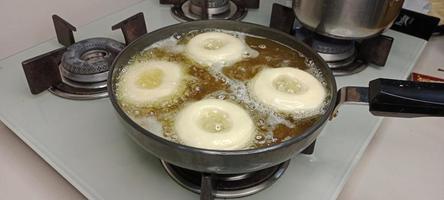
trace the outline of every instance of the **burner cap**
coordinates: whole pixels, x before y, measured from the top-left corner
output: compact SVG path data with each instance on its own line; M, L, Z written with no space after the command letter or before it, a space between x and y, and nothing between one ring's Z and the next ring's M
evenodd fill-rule
M208 0L208 19L221 19L236 20L240 20L244 18L247 13L247 9L238 3L234 1L226 0ZM171 10L173 17L180 21L190 21L199 20L203 18L201 16L202 12L202 8L201 1L195 0L184 1L181 5L171 7Z
M229 0L207 0L208 2L208 14L211 15L216 15L227 12L230 8L230 4ZM199 0L190 0L190 6L189 8L191 13L192 13L199 16L202 14L202 8L205 6L201 3L205 1Z
M241 174L214 174L211 176L215 184L212 193L216 198L238 198L254 194L265 189L270 186L279 178L280 178L287 168L290 161L285 162L275 166L254 172ZM173 179L181 186L195 193L201 193L201 183L202 173L195 171L186 169L172 165L163 161L161 161L164 168L169 175Z
M124 48L124 44L108 38L91 38L75 43L67 48L67 51L63 55L61 61L61 73L63 77L74 81L91 83L105 81L107 78L109 68L116 55Z

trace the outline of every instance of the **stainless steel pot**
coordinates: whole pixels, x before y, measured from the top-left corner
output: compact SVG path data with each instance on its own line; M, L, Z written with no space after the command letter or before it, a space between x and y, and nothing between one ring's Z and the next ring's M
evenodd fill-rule
M298 20L307 28L323 35L340 39L361 39L371 37L380 33L390 26L399 14L399 13L405 0L293 0L293 9Z
M309 47L298 41L292 36L264 26L243 22L223 20L207 20L182 23L166 27L142 36L127 46L116 58L111 67L108 80L108 87L109 97L114 107L126 126L130 128L129 134L135 141L148 151L166 162L185 168L208 173L225 174L233 174L251 172L277 165L287 160L304 149L315 140L338 104L346 102L366 102L370 104L370 110L373 114L382 115L392 115L405 117L430 115L439 116L444 116L444 84L433 84L417 83L406 81L389 80L385 79L372 81L369 87L346 87L337 92L335 79L325 61ZM213 28L235 31L256 35L277 41L299 51L312 60L322 73L327 84L328 95L331 100L324 115L313 126L309 128L301 135L272 146L246 150L228 151L201 149L172 142L151 133L133 121L122 109L116 99L116 79L123 66L127 65L131 57L154 43L177 34L187 33L193 30L213 29Z

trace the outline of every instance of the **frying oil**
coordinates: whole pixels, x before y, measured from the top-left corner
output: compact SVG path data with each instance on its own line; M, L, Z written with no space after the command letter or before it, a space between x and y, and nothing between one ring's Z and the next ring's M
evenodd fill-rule
M250 148L256 148L276 144L301 134L319 120L323 113L326 106L312 113L294 113L290 114L280 113L267 106L260 103L250 96L248 89L249 82L259 71L265 68L290 67L295 67L308 72L315 76L326 87L322 74L316 67L312 61L299 52L275 41L242 33L210 29L205 31L223 31L241 39L250 49L242 54L242 60L230 66L203 66L189 59L184 52L185 46L190 39L203 31L193 31L186 34L173 36L150 46L130 59L128 65L123 68L121 74L135 62L143 62L151 59L162 60L179 63L183 68L186 77L182 85L185 89L183 93L179 93L170 97L165 101L148 106L132 105L125 103L117 94L117 100L125 112L137 123L149 131L170 140L181 143L174 131L174 119L179 110L189 103L207 98L216 98L230 101L239 105L248 111L255 123L257 132ZM120 77L118 76L116 84L117 88L116 94L120 93L119 83ZM327 97L324 104L328 104L329 97Z

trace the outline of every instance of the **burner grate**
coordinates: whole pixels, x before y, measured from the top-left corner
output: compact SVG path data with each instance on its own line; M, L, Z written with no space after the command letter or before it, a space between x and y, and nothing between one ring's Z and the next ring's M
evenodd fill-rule
M278 165L258 171L249 173L239 174L208 174L186 169L172 165L162 160L161 162L164 168L171 178L183 187L193 192L203 195L210 195L210 200L212 197L223 198L238 198L254 194L267 188L273 184L276 180L280 178L287 168L290 161L287 161Z

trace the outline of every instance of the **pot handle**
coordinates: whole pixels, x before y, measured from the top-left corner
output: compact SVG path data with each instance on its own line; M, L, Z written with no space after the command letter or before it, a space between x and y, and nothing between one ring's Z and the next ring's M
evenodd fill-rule
M375 79L369 83L369 104L370 112L375 115L380 116L405 117L444 116L444 84L438 83L432 83L409 81L386 79Z
M344 87L339 90L335 110L332 117L336 116L339 105L346 103L368 104L370 112L374 115L378 116L397 117L413 117L436 116L444 117L444 84L438 83L430 83L409 81L388 79L375 79L370 82L368 87Z

